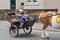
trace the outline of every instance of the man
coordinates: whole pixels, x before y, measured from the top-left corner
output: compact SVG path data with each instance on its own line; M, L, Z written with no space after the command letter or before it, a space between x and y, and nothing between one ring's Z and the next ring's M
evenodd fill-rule
M22 2L19 7L19 11L16 16L17 16L17 18L11 21L14 22L20 22L21 23L20 26L21 28L23 24L26 20L27 22L27 19L28 17L24 15L24 9L23 11L24 3Z

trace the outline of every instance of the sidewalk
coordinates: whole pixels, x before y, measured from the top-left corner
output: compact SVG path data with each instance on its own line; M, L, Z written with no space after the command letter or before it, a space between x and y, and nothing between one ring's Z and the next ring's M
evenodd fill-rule
M10 25L11 24L7 21L0 21L0 27L9 27Z
M33 27L31 27L35 30L42 30L43 26L41 23L34 23ZM0 21L0 27L3 27L6 28L4 27L9 28L10 27L10 23L7 21ZM57 31L60 31L60 30L56 29L53 29L53 27L49 27L45 30Z

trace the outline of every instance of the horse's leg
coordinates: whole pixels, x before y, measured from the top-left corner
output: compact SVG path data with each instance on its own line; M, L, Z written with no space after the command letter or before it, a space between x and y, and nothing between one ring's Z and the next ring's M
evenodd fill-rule
M47 18L47 23L45 23L45 27L43 28L44 30L49 26L47 25L51 25L51 17L49 18ZM49 36L47 31L45 31L46 36L49 40Z
M43 30L41 34L42 38L45 38L44 34L45 30Z
M48 32L44 30L43 30L41 34L42 38L46 38L45 37L49 38ZM44 34L45 32L46 36Z
M51 20L52 18L53 17L49 17L47 21L47 25L48 24L46 28L48 27L48 25L52 26ZM48 38L49 40L49 36L47 31L45 31L47 39Z
M48 24L47 23L47 18L41 18L40 20L42 24L43 22L43 30L41 34L42 38L45 38L45 34L44 36L45 30Z
M44 23L43 28L42 35L41 33L42 38L45 38L44 32L46 35L47 38L48 34L45 30L48 26L48 24L46 23Z
M44 35L45 33L47 38L48 37L48 33L44 31L46 30L45 29L48 27L49 23L48 25L49 21L48 23L49 19L50 18L41 18L41 20L40 20L43 24L43 30L41 35L43 39L44 37L45 39L45 35Z
M47 25L48 23L47 28L49 24L51 27L52 25L51 21L52 17L49 17L47 21L48 22ZM47 31L45 31L47 39L48 38L49 40L49 36Z
M47 31L45 31L47 39L48 38L49 40L49 36Z

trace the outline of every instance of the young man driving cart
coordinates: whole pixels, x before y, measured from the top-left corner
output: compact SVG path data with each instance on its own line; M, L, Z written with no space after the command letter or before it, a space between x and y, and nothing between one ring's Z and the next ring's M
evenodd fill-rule
M22 2L19 7L19 10L16 16L18 18L14 19L11 19L11 22L20 22L20 24L21 22L20 27L22 27L23 23L28 20L26 19L30 17L24 15L24 9L23 11L24 3Z

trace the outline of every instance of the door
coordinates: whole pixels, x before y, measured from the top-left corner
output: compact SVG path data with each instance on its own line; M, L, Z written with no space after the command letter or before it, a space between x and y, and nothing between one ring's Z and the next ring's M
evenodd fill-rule
M16 0L10 0L10 9L16 9Z

